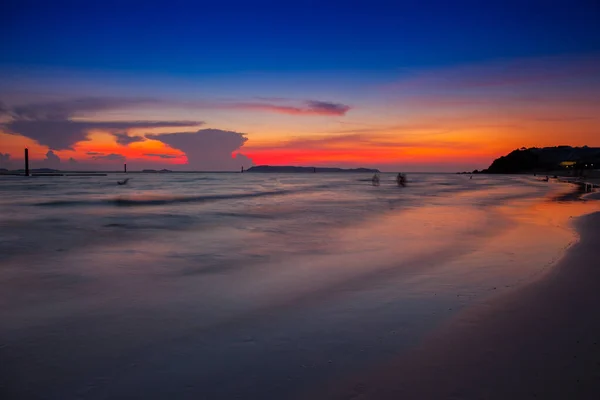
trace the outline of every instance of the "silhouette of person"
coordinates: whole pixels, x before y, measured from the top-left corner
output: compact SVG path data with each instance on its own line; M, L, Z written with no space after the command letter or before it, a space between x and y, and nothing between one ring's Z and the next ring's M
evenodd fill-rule
M372 178L372 182L373 186L379 186L380 182L380 178L379 178L378 174L374 174L374 176Z
M400 173L398 173L397 178L397 182L398 186L406 186L406 178L404 174Z

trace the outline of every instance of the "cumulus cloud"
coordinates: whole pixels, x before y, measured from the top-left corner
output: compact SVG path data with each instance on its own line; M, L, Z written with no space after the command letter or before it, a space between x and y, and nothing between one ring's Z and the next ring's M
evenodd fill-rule
M43 163L44 167L51 168L57 168L60 166L61 160L59 156L55 154L52 150L50 150L46 153L46 157L43 161Z
M145 141L145 137L131 136L130 136L126 133L113 133L113 135L116 139L117 143L121 145L126 146L132 143Z
M73 144L87 139L87 132L90 127L81 123L70 121L38 121L14 120L4 125L4 127L9 133L18 134L32 139L43 145L46 145L52 149L59 150L70 148Z
M32 139L55 150L61 150L70 149L75 143L87 140L88 133L93 130L116 131L120 132L135 128L179 127L189 127L201 125L203 122L191 121L145 121L93 122L65 120L13 120L3 125L9 133L22 135Z
M88 133L93 130L101 130L110 132L117 138L117 142L124 145L143 140L144 138L132 137L127 134L128 130L137 128L186 127L194 127L204 124L200 121L95 121L73 120L83 113L89 113L137 105L156 103L158 100L151 99L91 98L81 98L72 100L21 105L8 108L8 114L12 116L12 120L0 125L8 133L28 137L54 150L60 150L71 149L75 143L87 140Z
M237 153L248 139L241 133L216 129L203 129L194 133L184 132L179 132L162 134L146 135L147 138L160 141L168 145L173 148L178 149L186 153L189 167L194 170L213 171L221 171L236 170L243 166L246 168L252 165L252 160L243 154Z

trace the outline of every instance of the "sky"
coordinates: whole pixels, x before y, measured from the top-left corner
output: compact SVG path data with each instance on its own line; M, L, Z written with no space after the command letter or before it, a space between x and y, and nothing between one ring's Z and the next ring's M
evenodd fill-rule
M224 171L257 165L282 165L372 167L387 171L452 172L485 168L497 157L520 147L568 145L600 146L600 3L596 1L501 1L290 2L106 1L99 2L7 0L1 4L0 25L0 168L22 168L24 147L29 148L31 166L73 170L120 170L125 162L129 170L148 169Z

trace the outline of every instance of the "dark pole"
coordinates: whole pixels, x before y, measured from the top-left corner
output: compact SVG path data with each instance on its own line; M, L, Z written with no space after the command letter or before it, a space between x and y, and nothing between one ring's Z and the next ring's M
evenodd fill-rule
M124 173L127 173L127 165L128 164L124 163Z
M24 152L25 162L25 176L29 176L29 161L28 152L28 148L25 148Z

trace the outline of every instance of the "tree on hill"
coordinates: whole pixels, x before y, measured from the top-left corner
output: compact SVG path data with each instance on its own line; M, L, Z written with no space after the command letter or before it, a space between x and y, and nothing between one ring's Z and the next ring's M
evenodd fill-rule
M520 149L512 152L495 160L486 172L491 173L516 173L526 171L530 171L536 168L539 164L539 156L530 149Z

